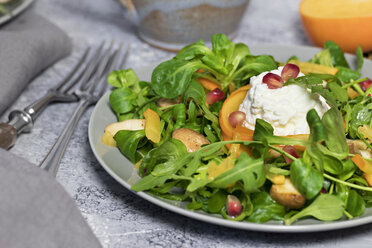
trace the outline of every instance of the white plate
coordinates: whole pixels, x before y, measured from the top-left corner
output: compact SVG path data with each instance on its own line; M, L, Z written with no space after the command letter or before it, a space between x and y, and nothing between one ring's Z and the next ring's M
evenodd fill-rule
M281 222L271 221L267 223L260 224L247 222L237 222L224 219L218 215L214 215L198 211L190 211L185 208L186 204L155 197L144 192L133 192L137 195L159 206L177 213L196 219L214 224L235 228L258 231L279 232L310 232L341 229L356 226L372 222L372 208L366 210L363 216L350 220L344 219L333 222L324 222L309 218L298 221L290 226L284 226ZM114 178L125 187L130 190L132 185L139 179L136 169L133 168L133 164L124 157L117 148L114 148L103 145L100 140L106 125L117 121L116 117L110 108L109 103L109 91L100 100L97 104L91 116L89 126L89 138L92 149L96 157L105 170ZM320 51L318 48L298 46L265 45L267 46L251 46L251 52L256 55L263 54L273 55L277 61L285 61L292 55L297 55L300 59L305 61L309 59L316 53ZM137 71L141 80L150 81L152 71L155 65L149 66ZM372 77L372 61L365 61L363 75ZM353 64L355 57L348 54L347 59Z
M9 8L10 13L4 14L0 14L0 25L1 25L9 21L18 15L22 12L34 2L34 0L20 0L20 1L13 4L10 4L10 10Z

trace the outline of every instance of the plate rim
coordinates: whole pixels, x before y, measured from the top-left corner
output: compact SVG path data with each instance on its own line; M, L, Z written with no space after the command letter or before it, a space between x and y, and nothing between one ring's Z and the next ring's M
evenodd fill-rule
M0 26L7 23L9 21L16 17L28 8L35 0L22 0L24 1L10 12L12 13L5 14L0 16Z
M109 98L110 91L107 92L100 98L90 116L88 128L88 136L90 145L94 155L100 164L110 176L111 176L128 190L146 200L158 206L184 216L201 221L227 227L239 229L264 232L287 233L302 233L328 231L348 228L362 225L372 223L372 216L367 216L357 217L351 220L342 220L331 222L320 222L319 224L297 225L290 225L290 226L261 223L240 222L219 218L207 213L203 214L198 212L185 209L171 204L144 192L136 192L131 189L131 185L113 171L99 155L95 148L93 137L93 121L96 117L98 110L98 106L102 104L106 104ZM320 51L321 49L316 47L293 45L269 44L264 44L262 45L253 45L249 47L253 50L256 49L272 49L275 47L285 49L310 49L314 51ZM149 65L140 69L144 70L154 65ZM349 57L354 55L347 54Z

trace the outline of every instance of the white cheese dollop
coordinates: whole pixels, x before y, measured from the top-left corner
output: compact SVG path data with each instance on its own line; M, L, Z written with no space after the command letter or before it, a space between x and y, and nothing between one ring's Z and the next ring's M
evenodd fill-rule
M240 106L239 110L246 113L246 119L243 124L247 128L254 130L255 123L257 118L263 119L273 126L275 135L282 136L300 134L309 134L310 132L306 119L306 115L309 110L314 108L321 118L325 112L330 109L324 98L317 94L312 94L302 87L295 85L290 85L275 89L269 89L262 81L263 77L270 72L280 76L283 67L279 67L278 69L262 73L257 76L252 77L250 80L251 87L246 96L243 102ZM305 75L300 72L298 77Z

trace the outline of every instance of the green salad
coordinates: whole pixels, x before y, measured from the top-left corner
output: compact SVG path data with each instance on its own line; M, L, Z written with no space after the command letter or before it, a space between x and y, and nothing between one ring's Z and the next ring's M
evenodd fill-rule
M356 52L356 65L351 68L342 51L333 41L327 41L322 52L316 53L310 61L301 61L295 56L290 57L287 62L279 62L269 55L252 55L247 45L231 42L224 33L212 36L212 48L207 47L202 40L184 47L175 57L158 65L152 73L151 82L140 81L132 69L114 71L109 74L107 81L114 88L110 96L110 104L119 121L107 126L102 139L103 143L118 147L123 155L135 165L141 178L131 189L135 191L144 191L155 196L177 201L186 201L188 210L200 210L208 213L220 215L229 220L261 223L273 220L289 225L302 218L314 218L324 221L332 221L345 218L351 219L362 215L367 207L372 207L372 162L371 158L372 124L372 81L362 76L363 54L360 46ZM238 108L249 89L250 78L275 69L284 65L281 76L265 76L263 82L272 90L293 85L301 87L310 94L323 97L329 109L321 116L314 108L307 111L305 117L310 133L285 136L274 135L275 127L267 121L257 118L253 130L244 126L245 114ZM299 76L299 71L303 72L305 76Z

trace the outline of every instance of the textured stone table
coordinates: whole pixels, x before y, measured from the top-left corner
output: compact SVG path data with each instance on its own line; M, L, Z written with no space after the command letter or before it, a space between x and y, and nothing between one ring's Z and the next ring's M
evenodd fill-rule
M315 247L372 247L372 224L345 230L306 234L276 234L237 230L204 223L175 214L152 204L138 197L120 185L103 170L93 155L88 143L87 131L89 118L93 108L90 108L84 115L78 125L63 159L57 178L76 202L82 213L104 247ZM40 92L44 91L59 80L69 69L72 62L76 61L77 55L86 42L98 43L105 38L130 42L132 47L127 66L137 68L165 58L172 54L154 48L144 43L135 36L135 28L122 17L123 10L118 3L112 0L37 0L32 9L50 19L68 32L75 42L75 50L73 55L59 62L34 80L11 108L21 108L37 98ZM249 45L267 43L310 45L303 32L297 11L299 0L253 0L247 10L238 36L235 41L245 42ZM71 113L75 104L56 104L49 107L38 119L32 133L23 135L18 140L16 146L12 148L12 152L33 162L38 164L51 146ZM7 112L1 118L2 122L6 120Z

